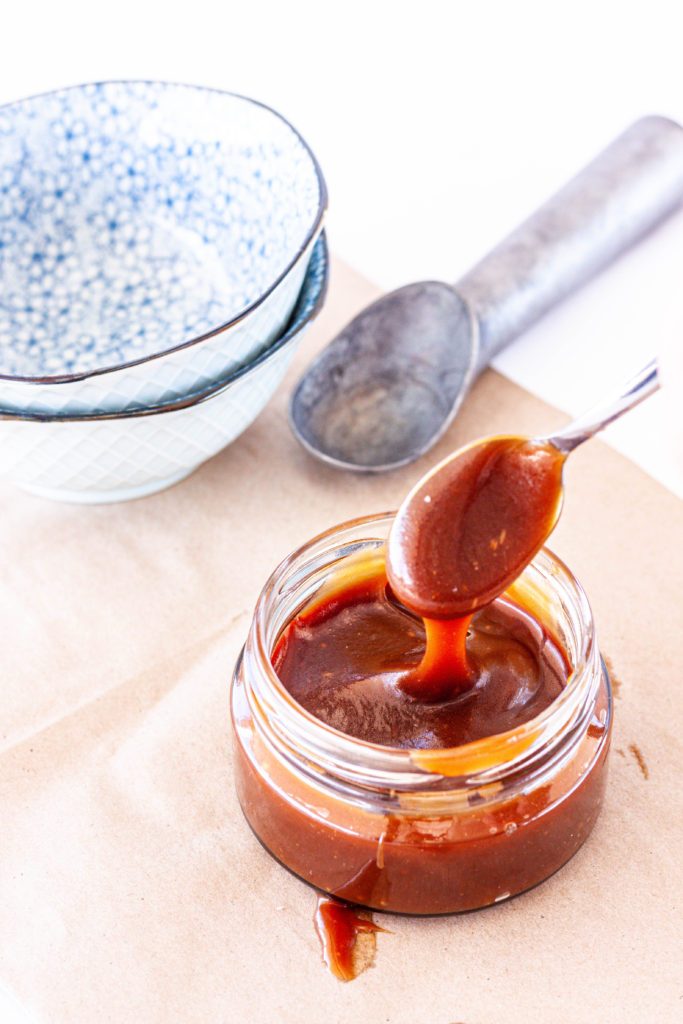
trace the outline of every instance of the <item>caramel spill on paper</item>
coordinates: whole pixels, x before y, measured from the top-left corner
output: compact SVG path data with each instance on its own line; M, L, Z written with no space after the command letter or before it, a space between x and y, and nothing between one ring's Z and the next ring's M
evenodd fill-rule
M386 930L374 923L368 912L356 908L331 897L321 895L318 898L314 920L317 933L322 945L324 961L333 975L343 981L351 981L373 964L376 948L376 932Z
M638 764L644 778L645 779L649 779L649 771L643 757L642 753L636 743L630 743L629 748L635 759Z
M616 676L612 661L602 652L601 652L603 660L605 663L609 677L613 694L616 700L620 695L621 683Z

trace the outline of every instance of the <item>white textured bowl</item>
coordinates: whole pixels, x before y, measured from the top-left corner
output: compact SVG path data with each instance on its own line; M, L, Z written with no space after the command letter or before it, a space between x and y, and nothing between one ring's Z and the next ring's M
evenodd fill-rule
M282 336L248 366L202 390L181 396L163 407L122 414L41 417L0 412L0 473L27 491L47 498L82 503L115 502L148 495L180 480L236 438L253 421L271 397L287 369L303 333L321 308L327 290L328 256L324 233L315 246L291 323Z
M210 89L155 82L106 82L60 90L0 107L0 405L16 410L50 414L119 411L166 401L203 386L245 364L279 336L292 313L326 206L325 184L315 157L299 134L276 112L250 99Z

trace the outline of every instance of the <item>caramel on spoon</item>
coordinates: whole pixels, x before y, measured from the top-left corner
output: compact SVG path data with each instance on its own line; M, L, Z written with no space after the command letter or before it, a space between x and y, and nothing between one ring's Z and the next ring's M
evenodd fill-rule
M411 491L398 511L387 542L387 577L398 599L427 620L456 619L471 615L478 608L494 600L518 577L552 532L560 513L563 493L562 471L569 452L654 392L661 384L655 360L630 381L619 397L598 406L553 436L535 439L513 436L488 437L459 450L431 470Z

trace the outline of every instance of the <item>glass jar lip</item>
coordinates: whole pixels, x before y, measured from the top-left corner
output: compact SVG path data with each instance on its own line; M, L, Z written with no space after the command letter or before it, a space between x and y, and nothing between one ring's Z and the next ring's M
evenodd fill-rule
M558 736L573 730L582 709L586 676L597 657L591 609L585 592L566 564L547 547L541 548L524 571L534 570L551 575L574 599L580 622L585 626L581 633L581 645L567 683L560 695L536 717L506 732L474 741L456 748L424 750L396 748L357 739L326 724L302 707L287 691L273 668L264 626L279 587L306 557L347 533L380 524L387 526L395 516L395 511L385 511L345 521L329 528L305 542L285 557L270 575L258 598L250 632L251 646L256 655L260 672L255 708L260 718L266 717L284 743L292 742L300 753L344 774L362 771L365 775L394 773L410 786L420 779L443 777L465 778L475 784L492 781L532 760L548 748ZM357 538L357 543L384 539L369 536Z

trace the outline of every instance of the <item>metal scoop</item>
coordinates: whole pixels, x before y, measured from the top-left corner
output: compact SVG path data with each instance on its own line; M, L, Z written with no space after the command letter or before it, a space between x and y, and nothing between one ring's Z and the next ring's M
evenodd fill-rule
M569 183L485 257L454 286L430 281L408 285L380 298L353 319L308 368L293 391L289 419L296 436L313 455L338 468L377 472L404 466L428 450L447 429L474 378L500 350L569 293L576 289L680 205L683 198L683 128L666 118L650 116L636 122Z

